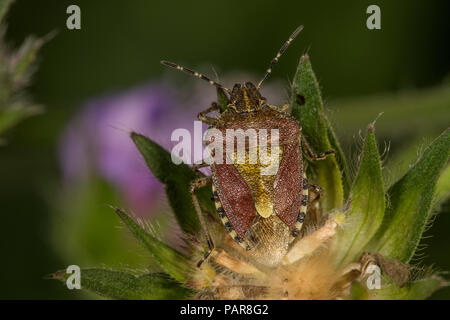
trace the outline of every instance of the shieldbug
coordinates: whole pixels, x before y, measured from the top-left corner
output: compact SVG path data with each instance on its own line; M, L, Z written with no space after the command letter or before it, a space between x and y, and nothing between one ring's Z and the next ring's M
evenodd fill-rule
M281 160L277 169L272 175L261 175L262 164L213 163L210 167L213 175L200 177L192 182L190 189L194 206L206 236L209 249L198 263L198 268L207 259L214 249L214 244L207 227L194 190L212 183L213 197L218 216L229 234L257 263L267 266L276 266L287 252L290 245L300 232L305 219L309 200L309 185L304 169L302 155L302 149L310 160L320 160L333 153L332 149L316 156L301 133L301 126L287 111L288 105L279 107L267 104L266 100L260 93L261 85L271 73L273 67L286 49L304 27L300 25L291 35L271 62L263 78L256 86L250 82L243 84L235 84L231 90L199 73L171 62L161 61L162 64L190 74L206 81L215 86L224 93L228 100L226 110L220 113L217 118L206 116L211 112L220 110L218 103L214 102L209 108L197 115L199 120L223 132L229 129L257 129L279 129L279 151ZM195 170L207 164L194 166ZM246 149L246 158L250 151Z

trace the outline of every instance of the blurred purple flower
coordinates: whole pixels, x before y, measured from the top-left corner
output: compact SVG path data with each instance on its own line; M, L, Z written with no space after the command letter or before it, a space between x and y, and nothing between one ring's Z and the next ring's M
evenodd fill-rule
M65 182L72 183L82 180L94 172L104 178L117 188L133 211L139 215L147 215L151 206L164 199L161 183L150 174L136 148L129 137L129 132L134 131L144 134L170 151L172 145L170 138L173 130L180 127L190 129L195 116L195 112L187 112L190 108L181 109L180 101L176 101L177 94L170 86L150 84L121 93L94 99L86 103L81 112L67 127L62 137L60 151L60 160Z
M157 179L152 176L135 146L129 137L129 132L135 131L149 137L170 151L176 143L170 140L173 130L180 128L188 129L193 134L194 121L198 112L207 108L215 98L215 89L205 90L205 84L199 83L188 91L178 90L167 84L157 84L153 83L134 88L121 93L112 94L90 100L83 107L81 112L69 123L62 136L60 144L60 160L64 182L68 185L84 180L94 173L105 179L115 187L123 197L127 206L139 216L147 216L164 203L165 199L163 186ZM271 97L276 90L269 86L268 91Z

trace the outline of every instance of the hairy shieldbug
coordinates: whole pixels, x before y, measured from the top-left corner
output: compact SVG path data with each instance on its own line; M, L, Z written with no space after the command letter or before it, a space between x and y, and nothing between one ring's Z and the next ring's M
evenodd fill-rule
M312 185L307 181L302 159L302 149L310 160L320 160L333 153L332 150L317 155L313 153L301 132L301 126L287 111L288 105L279 107L267 104L265 98L261 96L259 90L263 82L271 73L273 67L286 49L304 27L300 25L279 50L262 79L256 86L250 82L243 84L235 84L231 90L199 73L171 62L161 61L162 64L190 74L204 80L217 87L227 99L227 108L215 118L206 116L212 111L221 111L218 103L213 102L210 108L198 114L199 120L225 133L226 129L257 129L279 129L279 136L281 161L275 175L261 175L261 164L241 164L215 163L211 164L212 175L200 177L191 183L191 193L193 202L207 239L209 249L198 263L198 268L207 259L214 249L214 245L194 191L211 183L217 213L230 236L249 253L256 263L270 267L278 264L287 252L290 245L299 233L305 218L309 201L309 189ZM194 166L195 170L208 164Z

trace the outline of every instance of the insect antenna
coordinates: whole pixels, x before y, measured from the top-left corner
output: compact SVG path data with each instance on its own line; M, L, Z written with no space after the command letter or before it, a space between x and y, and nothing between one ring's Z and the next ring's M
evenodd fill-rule
M286 41L278 52L274 59L271 61L270 65L261 81L258 84L256 88L259 90L263 81L265 81L270 74L271 74L273 66L276 64L281 56L289 46L292 41L293 41L303 28L301 24L291 35L287 41Z
M166 61L161 61L161 64L184 72L206 81L210 84L215 86L225 91L229 94L231 94L231 90L218 83L199 73L195 71L188 68L183 67L175 63Z

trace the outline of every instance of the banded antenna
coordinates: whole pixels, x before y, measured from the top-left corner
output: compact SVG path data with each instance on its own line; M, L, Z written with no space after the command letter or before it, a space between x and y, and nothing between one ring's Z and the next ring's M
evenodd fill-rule
M286 41L278 52L274 59L271 61L270 65L261 81L258 84L256 88L259 90L262 84L267 78L271 73L274 65L276 64L281 56L289 46L292 41L296 38L298 34L302 31L303 27L301 24L291 35L287 41Z
M231 90L218 83L199 73L195 71L188 68L183 67L175 63L166 61L161 61L161 64L179 70L196 77L206 81L210 84L215 86L225 91L229 94L231 94Z

